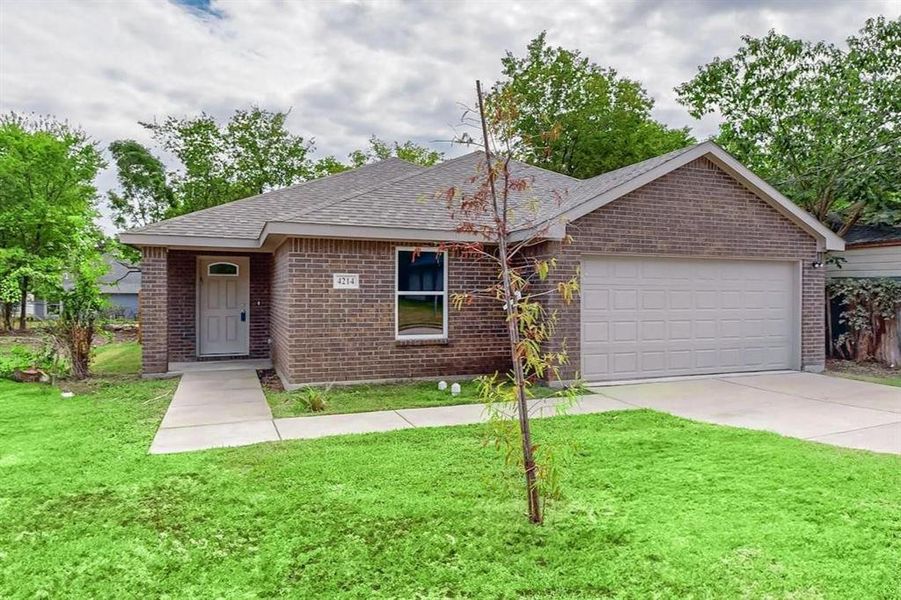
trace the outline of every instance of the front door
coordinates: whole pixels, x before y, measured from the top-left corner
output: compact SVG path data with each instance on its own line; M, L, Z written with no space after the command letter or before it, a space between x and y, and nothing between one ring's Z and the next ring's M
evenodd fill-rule
M249 259L245 257L198 257L198 321L199 355L204 356L227 355L249 355Z

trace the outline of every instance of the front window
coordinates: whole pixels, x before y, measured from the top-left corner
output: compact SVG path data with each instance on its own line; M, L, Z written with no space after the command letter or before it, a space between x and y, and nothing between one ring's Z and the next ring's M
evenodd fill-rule
M403 248L397 250L396 277L396 335L398 339L438 339L447 337L446 266L446 253L433 250L419 250Z

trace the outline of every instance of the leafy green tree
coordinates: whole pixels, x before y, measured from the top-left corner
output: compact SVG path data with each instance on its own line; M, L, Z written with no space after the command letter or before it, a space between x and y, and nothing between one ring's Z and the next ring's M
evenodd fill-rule
M117 176L121 191L110 191L107 195L112 212L114 224L122 228L141 227L163 219L172 208L174 203L174 193L168 183L165 165L143 145L133 140L118 140L109 145L117 170Z
M313 144L289 132L286 126L288 112L268 111L257 107L237 111L223 127L212 116L205 113L193 118L169 117L161 123L143 123L163 150L174 155L181 164L181 168L170 176L175 195L175 204L166 216L189 213L306 180L312 175L312 165L308 156Z
M743 37L744 45L731 58L717 58L700 68L697 76L676 89L680 100L696 118L715 111L723 118L716 140L739 159L824 222L832 212L843 216L842 235L862 216L885 214L899 190L901 159L901 20L881 17L868 20L859 35L848 38L847 50L822 42L815 43L791 38L771 31L761 38Z
M396 157L421 166L432 166L443 160L443 153L414 143L408 140L401 144L396 141L388 143L373 135L369 138L369 150L355 150L348 155L350 162L350 168L355 168L373 162L389 158Z
M104 163L95 143L79 130L49 118L21 116L12 112L0 118L0 236L5 251L0 255L1 286L7 299L11 287L17 290L20 307L19 328L25 329L25 307L29 293L40 291L41 287L59 281L73 240L94 227L96 191L93 182Z
M489 108L500 103L515 102L515 110L509 131L501 142L508 144L515 157L531 164L580 178L591 177L694 143L687 129L671 129L651 118L653 100L638 82L619 76L615 70L598 66L575 50L549 46L544 31L528 44L526 56L518 57L509 52L502 60L504 78L494 84L487 98Z

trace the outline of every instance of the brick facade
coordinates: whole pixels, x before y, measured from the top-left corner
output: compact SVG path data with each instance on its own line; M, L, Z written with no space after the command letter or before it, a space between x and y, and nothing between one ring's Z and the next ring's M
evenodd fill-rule
M507 369L506 336L501 308L491 300L479 300L459 311L449 307L449 339L441 341L399 341L395 339L395 247L417 245L409 241L376 241L288 238L273 253L223 254L251 256L251 358L271 357L282 377L292 384L472 375ZM556 256L559 264L547 284L551 285L576 273L584 255L616 255L768 259L802 263L802 367L817 370L824 364L823 304L825 273L811 266L817 255L816 240L705 158L698 159L567 225L574 243L546 242L531 249L531 253ZM144 253L142 304L145 373L165 372L168 362L196 360L196 256L211 253L147 248ZM580 368L580 302L565 305L550 295L549 308L559 311L558 331L552 346L566 345L571 362L561 375L570 380ZM452 293L486 287L496 275L490 264L452 256L448 263L448 304ZM338 290L332 288L332 273L358 273L360 289Z
M549 283L567 279L577 272L583 255L636 255L677 257L742 258L802 261L802 367L816 371L824 364L823 326L824 271L810 267L817 255L817 241L704 157L700 158L570 223L566 230L573 238L573 243L547 242L534 249L534 253L558 257L558 265ZM558 311L557 347L565 343L571 362L560 376L571 380L580 368L580 305L578 301L566 306L552 295L549 305Z
M448 339L444 341L396 341L395 336L395 247L417 245L408 241L388 242L291 238L275 252L272 301L273 360L281 375L291 383L374 380L482 374L507 369L508 361L503 314L495 301L479 300L457 312L451 305L448 311ZM485 287L496 275L489 264L466 258L451 257L448 262L448 303L451 293ZM332 273L358 273L361 287L354 290L333 290Z

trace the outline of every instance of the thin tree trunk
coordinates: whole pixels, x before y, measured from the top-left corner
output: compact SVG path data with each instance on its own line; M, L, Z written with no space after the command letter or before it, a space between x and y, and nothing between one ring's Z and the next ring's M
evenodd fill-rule
M490 143L484 109L484 104L480 82L477 81L477 91L488 175L490 183L495 215L501 225L501 230L498 239L498 248L501 265L510 352L513 364L514 378L517 390L518 415L522 442L523 460L526 484L528 511L530 521L537 524L542 522L542 518L538 492L536 471L530 428L527 399L525 392L524 370L518 350L520 343L517 318L514 307L514 294L511 281L507 247L506 231L507 215L499 213L491 160Z
M28 277L22 279L20 302L19 327L20 331L26 331L26 309L28 289Z
M11 331L13 327L12 324L12 311L13 305L9 302L3 302L2 313L3 327L4 331Z
M832 319L831 302L828 290L825 293L825 302L826 320L827 324L826 333L827 338L826 343L827 344L826 349L827 357L832 358L834 357L833 342L833 326Z

